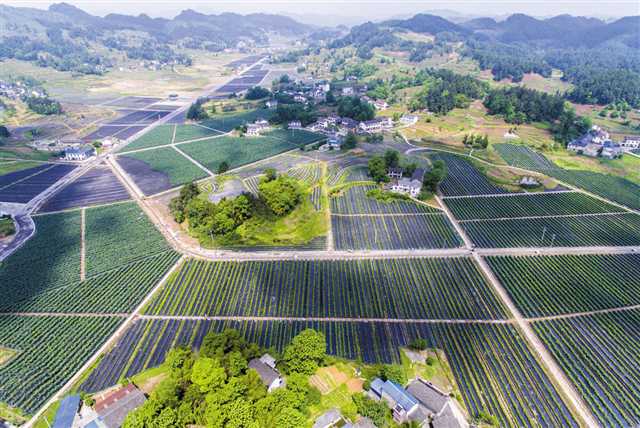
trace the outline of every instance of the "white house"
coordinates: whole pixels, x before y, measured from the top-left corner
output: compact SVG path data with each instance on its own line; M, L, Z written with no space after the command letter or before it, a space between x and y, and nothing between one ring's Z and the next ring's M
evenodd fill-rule
M640 149L640 136L626 136L620 144L622 149L625 151L629 151L636 150Z
M389 108L389 104L386 101L382 100L375 100L373 103L374 107L378 110L385 110Z
M288 123L288 129L302 129L302 125L300 121L292 121Z
M253 124L248 124L247 127L246 135L251 136L258 136L263 132L269 130L270 128L268 121L267 121L263 119L258 119L260 120L256 120Z
M92 157L95 156L95 147L88 145L78 147L73 147L65 149L64 154L64 159L72 161L83 161Z
M278 101L276 100L268 100L266 103L266 107L270 109L272 109L277 108L278 104Z
M256 371L269 392L281 387L284 386L284 381L278 370L276 368L275 359L268 354L265 354L258 359L254 359L249 362L248 367Z
M360 122L359 127L361 132L369 133L373 133L391 129L393 126L393 120L389 117L379 117L381 118L376 118L368 121Z
M391 185L391 191L398 193L407 194L413 197L417 197L419 195L422 188L425 173L423 169L417 168L414 172L411 178L401 178Z
M623 155L623 150L620 144L616 143L612 141L606 141L602 146L601 156L605 158L612 159L618 158Z
M341 92L342 96L350 96L354 95L354 88L349 86L348 87L344 87Z
M419 118L417 115L409 114L405 114L400 118L400 122L404 125L412 125L418 122Z

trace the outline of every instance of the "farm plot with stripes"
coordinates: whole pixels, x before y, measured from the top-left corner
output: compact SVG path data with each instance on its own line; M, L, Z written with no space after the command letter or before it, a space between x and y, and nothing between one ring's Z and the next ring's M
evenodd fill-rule
M257 316L428 319L488 319L505 318L504 310L471 258L454 258L349 260L344 261L210 262L192 260L184 264L148 306L144 313L162 315Z
M0 345L9 349L17 351L16 355L0 367L0 401L29 413L35 412L82 366L92 353L96 352L122 321L119 317L54 317L38 316L28 317L22 316L0 315Z
M447 174L444 180L440 184L440 189L444 196L460 196L471 195L500 194L509 193L505 189L490 182L485 175L476 168L468 161L459 156L442 153L437 153L429 156L433 160L441 160L445 162L447 169Z
M640 304L640 256L636 254L612 254L610 255L565 255L543 256L503 256L487 257L487 261L518 307L526 317L542 317L630 306Z
M462 242L444 212L425 204L420 204L410 200L397 200L389 202L380 201L367 195L368 191L377 188L373 185L355 185L346 188L330 198L331 210L331 218L335 248L341 250L376 250L399 249L450 248L460 247Z
M226 321L168 319L158 320L143 317L133 325L82 386L83 391L98 391L116 383L119 379L131 376L145 369L159 365L171 347L181 345L199 348L206 333L231 328L237 329L250 341L280 350L298 333L308 327L326 333L329 354L354 359L359 358L368 363L399 361L398 346L405 346L416 338L426 339L428 346L444 349L465 403L471 414L475 416L482 411L496 415L501 426L517 427L554 426L578 426L565 404L515 329L508 324L465 324L388 322L302 321Z
M32 174L26 175L21 175L22 171L13 174L9 174L10 178L5 178L7 184L0 186L0 202L19 203L27 203L58 181L72 172L76 167L75 165L61 164L51 164L46 167L37 167L30 170Z
M575 385L588 404L601 425L608 427L625 427L638 426L640 422L640 371L637 366L640 359L640 310L627 310L618 312L605 313L539 322L533 324L536 332Z

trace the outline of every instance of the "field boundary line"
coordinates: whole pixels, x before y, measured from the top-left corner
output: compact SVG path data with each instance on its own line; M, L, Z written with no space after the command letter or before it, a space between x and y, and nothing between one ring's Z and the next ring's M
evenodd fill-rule
M206 316L158 315L145 314L138 316L138 319L157 320L162 320L225 321L277 321L292 322L303 321L326 322L380 323L388 323L392 324L403 323L425 323L464 324L511 324L515 321L512 319L413 319L389 318L362 318L340 317L299 317L277 316Z
M199 168L208 174L210 178L216 177L215 176L215 174L199 162L181 150L175 145L173 145L172 148Z
M631 311L640 309L640 304L618 307L608 308L596 310L580 312L562 314L546 316L535 317L525 318L525 321L530 323L551 321L558 320L567 319L586 316L593 316L601 314L623 312L627 311Z
M80 236L81 240L80 245L80 282L85 281L86 277L86 244L85 240L86 228L86 209L83 207L80 212L81 216L81 222L80 227L81 231Z
M491 198L514 197L525 197L532 196L549 195L567 193L583 193L575 190L572 189L568 190L560 190L537 192L522 192L504 193L490 194L468 195L446 196L441 197L444 199L462 199L485 198Z
M351 214L332 213L330 215L338 217L407 217L430 216L443 216L447 215L443 212L434 212L412 213L373 213Z
M98 359L101 355L117 342L135 320L144 307L149 303L154 296L164 285L169 278L182 264L185 258L183 255L171 268L139 304L136 308L116 330L110 337L61 388L37 411L27 423L22 426L25 428L32 428L38 420L50 406L63 397L64 395Z
M0 316L32 317L53 317L76 318L85 318L89 317L106 318L124 318L129 316L131 314L125 313L121 313L117 312L113 313L107 313L79 312L75 313L71 312L32 312L0 312Z
M489 221L497 221L520 220L526 220L546 218L569 218L592 217L608 216L613 215L617 215L634 214L627 211L622 211L618 212L611 212L593 213L571 214L556 214L537 216L530 216L508 217L486 218L482 218L462 220L457 220L461 223L486 222Z

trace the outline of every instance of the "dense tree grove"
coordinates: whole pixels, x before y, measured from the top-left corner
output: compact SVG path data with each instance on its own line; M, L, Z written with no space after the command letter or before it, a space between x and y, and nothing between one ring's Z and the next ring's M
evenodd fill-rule
M445 162L441 160L437 160L433 162L431 169L425 174L423 182L423 189L431 193L435 193L439 184L445 179L447 174L447 170Z
M286 215L295 209L301 201L303 196L303 191L299 183L293 178L286 175L275 176L268 174L262 178L259 187L260 197L275 215L280 216Z
M629 70L604 70L591 68L576 70L570 70L567 75L567 79L574 83L575 87L568 94L568 98L573 101L580 103L595 104L606 104L623 101L635 107L640 107L640 74Z
M247 92L245 96L245 99L250 100L256 100L260 99L265 98L271 95L271 92L267 89L260 86L254 86L247 90Z
M490 114L497 115L502 115L507 122L519 124L527 122L552 122L558 119L563 112L565 107L563 98L557 95L551 95L534 90L521 87L511 87L491 90L484 99L484 104Z
M300 121L304 127L316 121L316 111L310 106L305 106L301 104L287 104L279 103L274 116L271 120L276 123L286 124L291 121Z
M257 372L247 367L249 361L260 356L264 351L254 344L248 344L236 330L226 330L221 333L209 333L205 338L198 354L183 348L172 349L164 360L169 374L157 385L147 401L140 407L128 415L124 423L124 428L163 428L192 426L254 428L297 428L305 425L308 406L320 403L320 392L309 384L308 374L325 361L326 342L323 334L310 330L305 330L295 337L283 353L294 357L285 357L279 366L288 373L286 386L268 393Z
M62 113L63 111L61 104L57 101L47 97L28 96L22 99L27 104L28 108L36 113L44 115L57 115Z
M197 121L206 119L208 116L203 107L203 105L207 100L203 98L200 98L191 105L187 111L186 117L187 119Z
M422 81L423 89L411 100L410 107L411 110L427 109L432 112L439 114L445 114L457 107L462 108L468 106L470 100L481 98L487 90L487 85L470 76L460 75L447 70L441 70L429 69L422 72L418 78Z
M369 103L360 99L360 97L354 97L343 97L338 100L338 114L341 116L351 118L358 121L364 121L373 119L375 116L375 108Z
M553 68L537 53L535 49L521 45L515 44L510 45L496 42L483 42L468 40L464 53L477 61L482 70L491 70L495 80L510 79L514 82L520 82L526 73L537 73L548 78L551 74Z

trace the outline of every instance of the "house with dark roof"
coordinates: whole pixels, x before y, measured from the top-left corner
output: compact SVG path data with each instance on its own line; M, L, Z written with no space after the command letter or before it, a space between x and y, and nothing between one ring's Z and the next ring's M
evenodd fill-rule
M411 381L407 388L407 392L411 394L419 402L420 412L428 417L429 422L433 428L468 428L469 425L462 411L456 402L449 395L442 391L435 385L430 382L418 378Z
M263 383L267 387L268 393L280 387L284 386L284 380L277 369L275 363L275 359L267 353L260 358L251 360L248 365L249 368L256 370Z
M384 400L392 410L394 420L401 424L411 421L415 421L419 423L423 422L426 416L422 415L420 411L419 403L416 398L407 391L400 385L390 380L384 381L376 377L371 383L369 392L369 396L375 400Z

